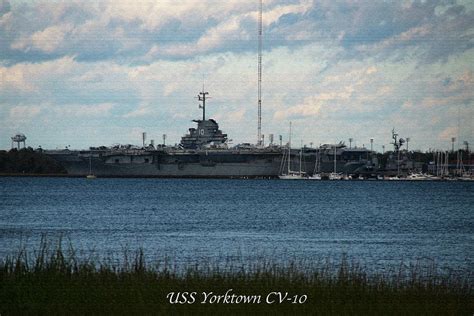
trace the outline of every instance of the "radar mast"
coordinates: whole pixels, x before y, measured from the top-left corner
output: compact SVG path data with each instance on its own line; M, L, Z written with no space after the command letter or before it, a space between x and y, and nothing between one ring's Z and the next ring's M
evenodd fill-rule
M206 95L210 94L209 93L204 91L204 85L203 88L202 92L199 92L198 96L197 96L199 101L202 102L202 105L199 105L199 109L200 107L203 111L203 119L201 120L205 121L205 109Z

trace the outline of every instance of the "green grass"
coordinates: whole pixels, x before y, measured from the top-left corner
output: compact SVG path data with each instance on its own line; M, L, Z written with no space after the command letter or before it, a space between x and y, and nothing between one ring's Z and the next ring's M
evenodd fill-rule
M338 265L328 262L296 262L285 264L275 264L265 260L255 263L237 264L232 259L223 262L192 264L184 269L177 267L168 257L151 265L145 261L143 251L125 252L121 260L79 257L73 247L62 247L60 240L55 247L43 240L38 250L31 254L22 249L14 256L7 257L0 262L0 315L23 314L177 314L254 314L258 313L342 315L398 315L402 314L433 315L472 315L474 311L474 292L468 276L440 275L435 266L414 265L407 267L403 265L396 271L384 273L366 273L363 268L345 259ZM203 297L202 292L223 294L230 288L235 295L261 295L261 304L201 304ZM307 301L303 304L282 303L265 304L266 295L275 291L288 292L289 297L296 295L307 295ZM195 304L170 304L166 297L169 292L197 292Z

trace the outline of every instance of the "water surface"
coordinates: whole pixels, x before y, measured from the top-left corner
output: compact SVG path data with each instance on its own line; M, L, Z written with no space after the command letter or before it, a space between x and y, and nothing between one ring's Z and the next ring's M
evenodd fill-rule
M67 236L77 248L95 251L102 254L121 253L125 248L132 249L142 247L150 260L168 255L178 262L186 262L210 259L235 258L257 259L263 257L282 261L294 259L321 260L329 257L336 260L345 254L374 269L382 269L405 262L420 260L434 260L438 265L456 270L471 271L474 266L474 183L464 182L301 181L258 180L154 179L103 179L2 177L0 181L0 258L18 250L20 242L25 242L30 249L37 248L42 233L50 237Z

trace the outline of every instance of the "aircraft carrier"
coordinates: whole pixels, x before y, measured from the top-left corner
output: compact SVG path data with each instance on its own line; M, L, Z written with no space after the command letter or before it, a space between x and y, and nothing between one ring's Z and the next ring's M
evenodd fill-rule
M184 177L239 178L274 177L278 175L281 163L282 151L279 146L260 147L248 144L238 145L229 149L227 135L220 130L217 122L213 119L207 119L205 114L207 92L202 91L198 95L203 115L202 119L193 120L198 126L194 128L190 128L188 133L182 137L179 146L168 146L160 145L156 147L152 144L140 147L130 145L107 147L92 147L88 150L45 150L44 153L55 159L66 169L68 174L72 176L84 176L90 174L109 177Z
M124 145L91 147L87 150L44 150L43 153L58 161L66 170L69 176L85 176L91 174L100 177L156 177L199 178L275 178L287 167L284 155L288 150L288 144L283 146L271 143L267 146L254 145L247 143L229 147L227 134L223 133L215 119L206 119L206 98L207 92L201 91L198 96L203 119L193 120L198 125L190 130L182 137L179 146L170 146L149 144L141 146ZM315 172L333 172L336 165L336 172L361 173L367 170L369 153L366 148L352 149L346 148L343 143L335 145L323 145L316 149L306 147L291 150L291 168L296 169L300 168L310 175ZM336 163L334 164L334 152L336 156Z

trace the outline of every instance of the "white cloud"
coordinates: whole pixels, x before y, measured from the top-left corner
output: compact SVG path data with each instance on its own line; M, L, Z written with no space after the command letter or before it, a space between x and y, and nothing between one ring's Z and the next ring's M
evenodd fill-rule
M258 7L258 2L251 0L203 1L197 2L193 0L183 0L177 1L171 0L151 1L153 0L131 1L107 1L105 7L103 14L111 18L121 19L128 22L139 21L142 28L151 31L156 31L163 27L172 20L180 20L184 27L191 27L213 19L221 21L224 26L229 17L239 19L245 16L252 16L256 18ZM282 15L290 13L303 13L310 9L313 4L313 0L308 0L294 1L298 4L293 4L279 5L277 1L265 1L265 5L264 24L268 25L278 20Z
M438 138L443 141L451 141L452 136L453 137L456 137L458 134L458 129L459 128L450 126L451 127L446 127L444 130L439 133Z
M98 117L110 115L110 111L114 108L114 105L110 103L102 103L104 104L84 105L79 105L69 104L66 106L56 106L52 108L52 112L56 115L60 117L74 118L83 117Z
M73 104L57 105L49 103L42 103L34 105L18 105L9 107L9 120L25 122L40 117L47 119L52 118L55 120L68 120L85 117L103 117L109 115L114 106L113 104L107 103L89 105Z
M63 58L51 61L40 63L19 63L9 67L5 66L0 66L0 76L2 79L0 82L0 88L5 89L13 89L27 92L38 91L38 89L46 83L48 83L48 78L52 79L56 77L71 73L74 68L78 66L73 57L63 57Z
M10 119L14 121L22 121L20 122L28 121L34 118L39 115L41 111L41 107L37 105L28 106L24 105L19 105L17 106L11 107L9 112L10 116Z
M247 108L242 108L237 110L229 112L224 112L226 113L221 112L218 114L213 116L214 119L220 122L226 122L228 121L233 123L234 124L239 123L244 121L245 116L247 112Z
M423 25L414 27L406 31L394 36L376 43L360 45L357 49L362 52L373 51L381 51L389 49L394 49L401 44L418 40L425 40L432 32L432 27L428 25Z
M290 120L296 118L317 117L320 115L323 101L317 97L319 96L312 96L310 97L306 97L303 103L298 105L292 106L284 110L277 110L274 115L274 119L278 121L286 120Z
M15 67L0 67L0 91L6 91L12 89L19 90L25 92L34 91L34 84L29 81L29 78L26 77L23 67L13 66Z
M44 30L33 33L29 38L22 38L12 43L11 47L12 49L25 50L36 49L43 52L47 53L51 53L55 51L62 46L66 36L74 27L70 24L64 24L60 25L55 25L48 27Z
M173 144L189 126L189 120L201 116L194 96L204 83L213 98L209 102L208 115L217 119L234 143L254 140L256 132L257 59L256 54L257 1L155 1L139 1L64 2L42 1L24 4L21 8L13 3L12 11L0 17L0 36L5 35L5 50L0 51L0 97L2 101L0 125L12 127L11 117L32 117L39 126L28 123L40 138L46 125L59 130L76 117L91 117L95 120L78 120L76 130L88 128L83 121L93 122L116 130L136 126L168 134ZM305 136L322 139L345 138L350 133L360 133L360 139L386 133L388 138L393 124L422 144L441 142L438 135L456 123L455 113L459 110L466 122L461 125L461 134L472 141L472 126L466 123L472 115L466 108L474 107L473 59L474 49L466 49L474 34L468 22L471 12L452 5L432 15L437 1L413 4L392 2L270 0L264 2L263 112L263 133L286 133L286 120L297 119ZM103 141L112 143L132 136L126 132L106 136ZM94 134L105 130L95 126ZM90 144L77 140L84 148ZM321 118L316 128L312 123Z
M181 44L159 46L161 45L154 45L147 54L148 58L154 56L161 54L173 56L195 56L196 54L208 52L227 44L232 41L248 41L253 40L256 36L255 29L248 30L242 26L243 21L250 18L257 23L258 15L257 6L255 5L250 12L245 12L224 18L225 12L221 12L221 16L215 16L222 21L215 26L207 29L205 33L195 42ZM280 5L264 11L262 22L267 27L276 21L285 14L296 13L304 13L312 7L312 1L305 0L300 3L295 5ZM231 2L226 5L228 10L232 8ZM205 14L209 14L207 11Z
M136 109L131 111L123 115L124 118L133 118L147 116L153 113L154 112L152 107L149 105L141 105Z

